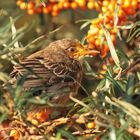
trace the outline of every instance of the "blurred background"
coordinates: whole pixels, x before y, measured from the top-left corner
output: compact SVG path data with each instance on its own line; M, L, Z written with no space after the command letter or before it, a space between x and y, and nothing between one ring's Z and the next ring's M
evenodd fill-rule
M79 20L92 19L96 17L97 17L97 11L95 10L91 10L85 9L83 10L79 8L75 10L69 9L64 10L60 12L57 16L52 16L49 14L37 14L29 15L27 12L27 10L22 10L16 5L17 1L15 0L6 0L1 2L0 7L1 9L6 10L8 15L13 17L17 17L20 18L16 21L15 25L17 29L25 25L25 24L30 28L28 32L26 34L20 41L24 44L26 44L37 37L45 34L48 35L50 31L51 32L57 29L59 29L59 31L49 35L49 38L53 40L65 38L73 38L81 40L87 32L88 28L83 29L85 30L80 30L80 26L81 26L83 22L78 22ZM5 18L5 20L9 20L7 19Z

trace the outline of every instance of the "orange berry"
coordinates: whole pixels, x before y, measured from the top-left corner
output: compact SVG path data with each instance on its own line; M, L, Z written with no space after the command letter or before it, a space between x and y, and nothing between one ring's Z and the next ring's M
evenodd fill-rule
M64 2L63 5L63 7L67 9L68 8L70 7L70 3L68 2Z
M108 9L112 12L114 12L115 8L116 2L112 2L108 5Z
M94 35L99 33L99 28L97 27L95 27L91 29L88 31L88 34L90 34Z
M20 9L25 10L27 8L27 4L24 2L23 1L20 5Z
M113 28L110 32L112 34L116 34L117 32L117 28Z
M49 9L47 7L43 7L43 12L44 14L48 14L49 13Z
M131 5L134 7L136 7L138 3L138 1L136 0L132 0Z
M104 21L107 25L108 24L112 21L111 20L107 15L104 19Z
M43 110L37 113L36 114L36 118L39 122L43 122L47 120L48 120L49 117L52 112L52 110L46 109L47 110Z
M15 3L19 6L20 6L20 5L22 2L23 1L19 0Z
M55 17L56 16L60 13L57 11L53 11L52 10L51 15Z
M35 5L33 2L29 2L27 5L27 8L30 9L34 9Z
M112 57L110 57L109 60L110 63L113 63L114 61Z
M42 13L42 7L37 7L35 10L35 12L39 14Z
M31 119L31 123L37 126L39 123L36 119Z
M91 23L91 24L96 25L96 26L100 24L101 20L97 18L98 19L93 20Z
M102 7L102 12L105 13L108 11L107 7Z
M99 19L103 19L103 14L101 13L99 13L98 17Z
M88 35L87 37L87 41L93 44L95 44L95 39L93 35Z
M99 11L101 10L100 6L96 1L95 4L95 8L98 12Z
M125 16L125 12L121 9L119 9L118 16L120 17L124 17Z
M54 6L53 4L52 10L55 11L59 11L59 8L57 4L55 4Z
M89 31L90 30L91 30L95 28L96 27L93 23L92 25L91 23Z
M10 138L11 138L15 140L19 140L20 138L20 134L16 129L12 129L10 132Z
M96 126L95 122L88 122L86 126L88 129L92 129L96 127Z
M123 6L124 8L128 8L132 5L131 4L130 0L125 0Z
M126 8L126 12L129 16L130 13L130 15L134 15L136 12L134 8L128 8L127 10Z
M103 79L106 72L106 70L100 70L99 78ZM102 56L102 58L103 58L103 57Z
M104 63L102 66L102 70L107 70L107 65Z
M101 49L101 57L104 58L107 54L109 50L109 47L105 44L104 43Z
M110 2L108 0L104 0L102 4L104 7L108 7L108 6Z
M88 9L92 10L93 9L95 8L95 3L93 1L89 1L87 4Z
M76 2L72 2L71 4L71 8L74 9L75 9L79 6L78 5Z
M107 56L107 51L103 50L101 52L101 57L103 58Z
M95 49L95 46L93 44L89 43L88 46L88 48L93 49Z
M47 8L49 12L52 10L52 5L48 5Z
M104 32L101 28L99 31L99 35L102 35L100 36L104 35Z
M111 36L111 39L114 44L116 41L116 35L114 34L109 35Z
M100 40L98 39L95 40L95 45L98 46L100 46Z
M29 15L33 15L35 13L34 9L28 9L27 12Z
M63 3L61 2L58 3L58 8L61 9L63 9Z
M86 5L86 1L84 0L76 0L77 4L78 2L79 7L84 8Z
M103 47L104 52L105 51L109 51L109 49L108 45L104 44Z
M138 3L138 9L140 9L140 3Z
M109 23L104 26L108 29L111 29L112 27L113 26Z

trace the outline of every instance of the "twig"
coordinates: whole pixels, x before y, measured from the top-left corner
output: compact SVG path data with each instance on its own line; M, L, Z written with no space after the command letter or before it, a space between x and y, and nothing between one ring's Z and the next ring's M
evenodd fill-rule
M89 130L85 130L82 132L78 131L71 133L74 135L82 135L93 134L97 134L101 132L102 131L100 131L93 129L87 129Z

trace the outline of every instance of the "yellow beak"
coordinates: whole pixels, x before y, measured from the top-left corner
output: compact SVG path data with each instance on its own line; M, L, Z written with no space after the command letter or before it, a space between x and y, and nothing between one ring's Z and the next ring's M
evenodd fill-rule
M77 47L77 51L78 52L74 53L74 56L75 58L79 58L87 55L94 56L99 53L100 53L100 52L96 50L92 50L85 47L79 46L81 47Z

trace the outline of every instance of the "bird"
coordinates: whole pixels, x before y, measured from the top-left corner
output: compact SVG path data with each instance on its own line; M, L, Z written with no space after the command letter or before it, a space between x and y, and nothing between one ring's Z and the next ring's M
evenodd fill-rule
M94 54L99 52L94 50L90 50L86 48L76 39L61 39L52 42L46 47L43 49L39 51L34 53L22 60L17 64L13 66L13 70L10 75L14 84L15 84L21 79L24 77L24 81L22 87L23 90L28 91L35 91L33 92L45 91L42 93L46 93L46 94L51 102L52 103L60 104L64 104L65 105L69 100L70 93L72 96L76 96L78 92L83 76L83 62L81 58L86 55L90 55L94 53Z

